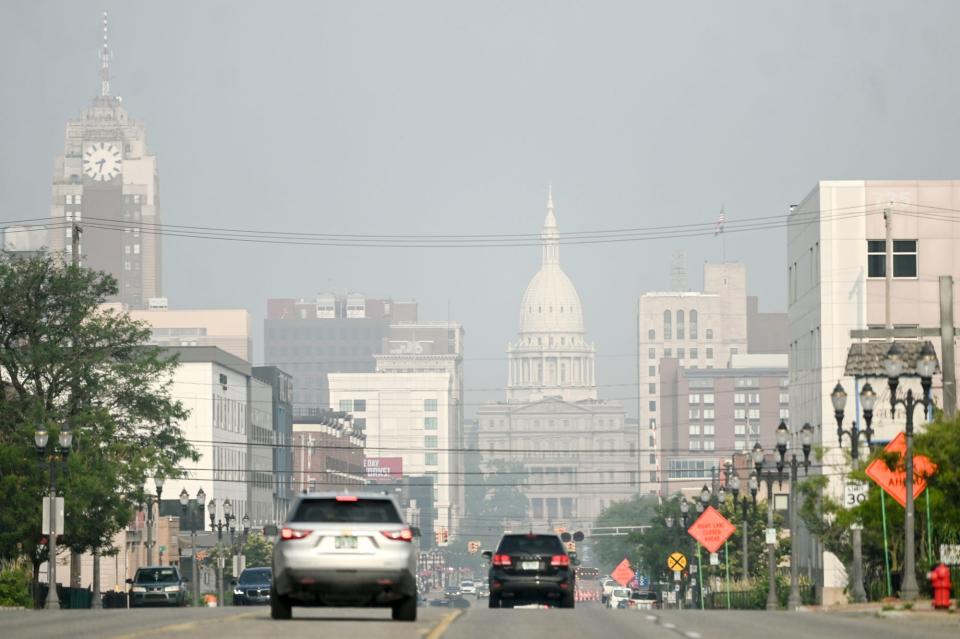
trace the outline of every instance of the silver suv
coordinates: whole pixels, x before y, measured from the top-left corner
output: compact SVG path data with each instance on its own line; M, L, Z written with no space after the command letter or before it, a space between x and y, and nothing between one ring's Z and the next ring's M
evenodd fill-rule
M415 621L417 609L416 566L417 551L412 541L419 531L406 525L393 498L382 494L362 494L313 493L300 495L292 507L287 520L279 530L264 529L277 537L273 557L273 579L270 601L272 619L291 619L293 606L358 606L391 607L393 620Z

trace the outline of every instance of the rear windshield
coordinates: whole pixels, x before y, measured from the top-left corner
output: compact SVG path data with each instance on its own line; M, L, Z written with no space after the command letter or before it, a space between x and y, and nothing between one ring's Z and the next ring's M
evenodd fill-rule
M272 574L271 569L265 568L263 569L258 569L244 570L239 579L239 583L244 584L270 583Z
M559 538L552 535L507 535L501 541L497 553L502 554L524 554L555 555L564 554L565 552Z
M630 590L624 589L616 589L613 591L613 595L617 597L629 597L630 595Z
M136 583L151 583L177 581L178 577L177 572L175 568L168 568L149 568L139 569L135 576Z
M300 502L291 520L295 522L318 523L381 523L400 524L402 521L397 510L391 501L379 499L360 499L356 501L338 501L333 498L319 498L315 499L305 499Z

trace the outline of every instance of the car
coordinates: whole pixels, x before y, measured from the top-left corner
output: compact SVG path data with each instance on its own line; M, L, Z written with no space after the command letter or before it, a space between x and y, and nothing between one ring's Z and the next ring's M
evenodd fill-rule
M489 586L485 584L483 584L479 586L478 585L476 595L477 599L489 597L490 593Z
M178 568L174 566L149 566L139 568L132 579L127 579L126 583L131 584L130 593L130 607L161 606L184 606L187 599L186 595L185 580L181 578Z
M418 555L413 540L420 530L405 524L393 496L375 493L331 493L304 493L297 497L282 527L266 526L264 532L277 538L273 554L273 581L270 593L271 618L280 620L291 619L293 606L323 606L390 607L393 620L415 621L417 616L416 560Z
M602 590L601 595L601 599L602 603L606 604L608 599L614 588L619 587L619 584L613 579L608 577L602 580L601 584Z
M575 608L575 572L576 556L568 554L558 535L552 534L538 534L533 532L525 534L507 534L503 536L494 552L486 551L483 555L491 561L489 572L490 593L488 602L489 608L511 608L519 605L542 604L565 608Z
M619 587L613 589L607 600L606 605L607 608L615 609L621 607L619 604L624 601L624 606L625 608L631 596L631 591L629 588Z
M650 610L658 607L658 598L656 593L648 591L647 592L633 591L631 594L628 607L639 610Z
M460 591L462 595L475 595L477 591L477 587L474 581L470 580L463 580L460 585Z
M234 605L265 605L270 603L270 589L272 581L272 569L268 567L251 567L243 570L238 579L232 581Z
M444 588L444 593L445 597L449 598L458 597L461 595L461 591L459 587L455 585L451 585Z

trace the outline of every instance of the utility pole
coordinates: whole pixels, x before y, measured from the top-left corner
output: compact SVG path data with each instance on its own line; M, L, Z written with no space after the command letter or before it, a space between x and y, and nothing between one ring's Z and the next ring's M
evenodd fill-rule
M82 231L82 227L74 221L71 228L71 260L72 266L76 268L80 266L80 238Z
M893 269L891 217L892 217L892 201L883 212L885 227L885 267L884 271L885 275L885 327L892 332L889 334L888 341L893 341L891 309L891 289Z
M956 376L954 347L955 335L953 312L953 279L951 275L939 276L940 301L941 368L943 389L943 408L947 418L953 418L955 414L957 401Z

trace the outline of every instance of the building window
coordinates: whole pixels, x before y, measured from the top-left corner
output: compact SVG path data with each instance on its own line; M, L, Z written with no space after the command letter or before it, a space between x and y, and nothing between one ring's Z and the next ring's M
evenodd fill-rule
M711 423L712 424L703 424L703 434L706 436L715 436L715 425Z
M656 385L655 383L652 383L648 384L648 391L651 395L656 393Z
M734 432L735 436L741 437L745 436L746 430L745 424L734 424Z
M671 311L665 310L663 313L663 318L664 328L663 326L664 339L667 340L672 339L672 316Z
M654 366L649 366L648 369L648 376L652 377L656 375L656 367Z
M681 347L677 349L677 357L680 361L681 360L685 359L685 349Z
M423 408L424 412L435 412L437 409L437 399L425 399L423 403Z
M746 450L746 441L743 439L739 439L734 442L734 451L742 451Z
M650 471L649 474L649 481L653 483L657 483L657 475L656 471Z
M648 339L651 340L655 340L656 338L656 333L655 329L652 328L648 330Z
M425 448L438 448L438 437L435 435L428 435L424 437L424 444Z
M438 453L425 453L424 461L425 465L430 466L438 466Z
M650 453L648 458L649 464L656 464L656 456L654 453Z
M710 451L715 450L715 441L711 439L710 439L703 441L703 450L705 450Z
M650 449L655 447L655 437L652 435L650 435L648 441Z
M691 348L690 351L690 358L695 360L698 359L698 349L696 348Z
M701 444L700 440L690 440L689 443L689 450L694 451L701 450Z
M748 414L750 419L759 419L760 415L760 410L757 408L750 408Z
M690 394L689 396L688 403L693 404L699 404L700 402L700 395L698 394Z
M917 240L893 240L893 277L913 278L917 276ZM885 240L868 240L868 277L886 277L886 257Z
M677 339L684 339L685 332L684 311L679 309L676 313L676 335Z
M759 404L760 400L760 394L758 393L748 393L748 400L750 404Z
M705 337L708 341L713 339L713 331L711 328L707 328L705 332Z
M437 430L438 425L436 417L424 417L424 430Z
M690 424L689 427L689 434L692 435L699 435L700 433L700 428L699 424Z
M652 360L656 359L656 349L654 348L649 348L648 351L648 359Z
M657 426L656 419L654 418L650 418L649 421L649 427L651 430L655 430Z
M715 412L713 408L704 408L702 413L704 419L714 419L715 417Z
M353 412L366 412L366 399L357 399L359 400L354 400L353 405Z
M779 417L782 419L789 419L789 408L780 408L779 413Z
M746 394L744 393L735 393L734 396L734 400L735 404L742 404L746 403Z
M745 409L741 408L736 408L734 411L734 418L738 420L742 420L746 418L746 413Z
M352 412L353 408L353 404L352 400L339 400L339 410L343 412Z
M789 402L789 393L787 392L780 392L779 395L779 403L782 404L788 404Z
M696 340L698 337L698 312L695 310L689 310L689 336L691 340Z
M656 411L656 401L649 401L649 406L648 404L649 411L654 412Z
M689 407L689 419L700 419L700 407Z
M706 404L714 404L714 394L712 393L706 393L704 394L703 395L703 403Z
M672 349L670 348L665 348L664 351L664 357L667 358L671 358L672 356Z

